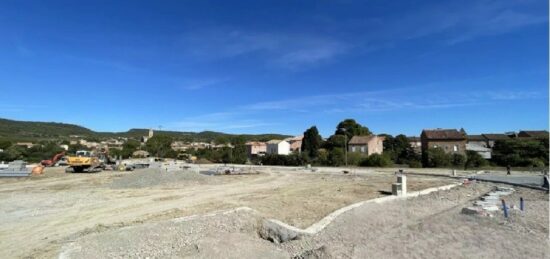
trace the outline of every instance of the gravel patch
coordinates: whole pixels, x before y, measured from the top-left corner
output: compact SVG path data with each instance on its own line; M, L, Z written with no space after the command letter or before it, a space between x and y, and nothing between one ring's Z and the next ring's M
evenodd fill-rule
M159 169L140 169L128 174L125 174L113 180L108 186L109 188L114 189L137 188L142 188L158 186L169 187L167 188L185 185L212 183L217 182L214 177L201 174L195 170L166 171Z
M243 209L233 211L166 221L158 223L128 227L85 236L63 246L60 258L260 258L287 258L291 257L284 251L275 247L269 242L257 237L256 231L260 217L251 210Z

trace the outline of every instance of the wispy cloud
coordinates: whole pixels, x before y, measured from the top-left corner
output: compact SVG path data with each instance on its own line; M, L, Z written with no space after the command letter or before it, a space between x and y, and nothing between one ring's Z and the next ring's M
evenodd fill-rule
M196 90L203 89L203 88L219 84L224 82L228 80L224 79L193 79L191 80L184 80L182 88L186 90Z
M541 93L530 91L497 91L465 93L448 91L444 92L435 92L431 89L420 90L415 88L407 88L384 91L372 92L361 92L315 96L298 98L285 99L281 100L256 103L241 107L250 111L289 111L316 112L323 111L327 113L362 112L373 112L426 109L442 109L458 107L485 105L507 100L527 100L543 98Z
M330 61L340 55L346 53L350 46L342 41L334 39L329 37L309 34L298 34L282 32L259 32L230 28L212 28L193 32L183 35L182 42L186 48L184 49L190 54L205 59L210 59L231 58L239 56L244 56L252 54L266 61L267 65L293 70L297 70L312 67Z
M541 6L541 1L485 0L477 1L445 1L440 4L424 7L399 17L394 17L394 21L382 21L388 25L383 27L384 31L379 34L388 40L406 40L435 35L440 36L447 44L455 44L481 37L509 33L530 25L546 23L548 19L546 9Z
M266 122L260 120L247 118L248 113L240 111L236 111L232 112L218 112L205 114L183 118L179 120L168 124L167 126L171 129L186 131L219 130L217 131L229 130L248 129L276 125L276 123Z

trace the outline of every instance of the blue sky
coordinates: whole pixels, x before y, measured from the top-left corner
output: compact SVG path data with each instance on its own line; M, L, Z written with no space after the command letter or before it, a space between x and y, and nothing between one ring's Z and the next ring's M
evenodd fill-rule
M130 128L158 128L187 131L213 130L234 133L275 133L300 134L308 127L316 125L324 136L332 134L337 123L346 118L354 118L376 133L419 135L423 128L464 128L470 133L499 132L523 129L548 129L548 1L475 0L471 1L205 1L4 1L0 3L0 117L20 120L51 121L79 124L100 131L125 131Z

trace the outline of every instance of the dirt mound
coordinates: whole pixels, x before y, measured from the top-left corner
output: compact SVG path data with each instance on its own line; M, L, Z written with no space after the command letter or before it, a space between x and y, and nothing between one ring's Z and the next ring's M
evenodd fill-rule
M156 169L142 169L129 174L124 175L110 183L109 187L113 189L136 188L152 187L162 185L168 187L175 187L184 185L201 184L215 181L212 176L207 176L191 170L169 171L164 171Z

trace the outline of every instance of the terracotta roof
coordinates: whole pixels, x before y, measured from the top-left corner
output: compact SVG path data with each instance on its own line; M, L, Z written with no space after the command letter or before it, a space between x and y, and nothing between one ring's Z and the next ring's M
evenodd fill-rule
M349 142L348 143L348 144L353 145L357 145L368 144L368 142L373 138L377 136L371 135L368 136L353 136Z
M428 130L424 129L422 133L427 139L436 140L463 140L466 138L464 134L459 131L455 129L440 129Z
M486 141L486 138L482 135L467 135L467 140L474 141Z
M520 131L518 134L519 137L524 137L541 138L548 138L549 136L549 132L545 130L540 130L542 131Z
M267 144L264 142L255 141L252 141L248 142L244 145L255 146L264 146Z
M488 140L508 140L511 138L508 135L504 134L481 134Z
M305 136L302 135L298 136L290 137L283 140L287 141L302 141L304 137Z
M285 140L271 140L266 143L268 144L277 144Z

